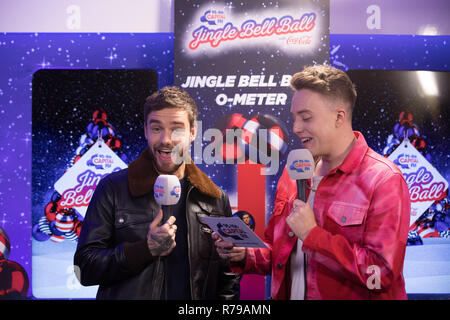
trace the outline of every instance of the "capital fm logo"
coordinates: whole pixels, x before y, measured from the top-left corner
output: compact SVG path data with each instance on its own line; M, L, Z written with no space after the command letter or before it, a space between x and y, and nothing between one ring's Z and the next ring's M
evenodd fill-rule
M240 229L238 225L232 224L222 223L218 223L217 225L218 233L223 237L230 237L236 240L241 240L248 239L248 236L244 230Z
M210 9L205 11L203 15L201 16L200 21L209 25L214 26L223 24L226 18L226 16L223 10L218 10Z
M111 168L114 163L114 161L110 155L96 154L94 154L86 163L87 166L93 167L98 170L104 170L108 168Z
M180 186L174 186L171 192L170 191L170 195L175 196L173 197L179 198L181 193L181 189Z
M419 161L416 155L414 155L406 154L402 153L393 161L396 165L403 169L409 169L414 168L418 165Z
M164 197L165 193L164 186L155 184L154 187L154 197L156 198L160 198Z
M302 172L309 171L312 169L312 165L310 161L308 160L294 160L292 164L290 166L290 170L294 170L298 172Z

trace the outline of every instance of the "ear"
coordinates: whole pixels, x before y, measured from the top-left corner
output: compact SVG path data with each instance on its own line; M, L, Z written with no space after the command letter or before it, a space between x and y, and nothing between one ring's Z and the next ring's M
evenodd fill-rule
M197 132L198 129L197 122L198 121L194 121L194 125L191 127L190 136L190 142L193 142L195 139Z
M347 109L343 106L338 106L336 109L336 127L340 127L347 121L348 113Z
M147 125L145 121L144 124L144 133L146 140L148 140L147 133Z

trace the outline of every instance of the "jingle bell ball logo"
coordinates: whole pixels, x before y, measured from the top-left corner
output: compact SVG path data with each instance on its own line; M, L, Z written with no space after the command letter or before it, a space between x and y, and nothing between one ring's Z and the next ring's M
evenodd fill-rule
M401 170L409 190L411 206L410 226L436 201L439 201L446 197L446 191L448 188L448 182L426 158L410 143L409 139L405 139L389 156L388 159L395 163Z
M57 192L61 195L61 201L60 206L68 208L73 208L84 217L93 194L101 179L105 178L109 174L126 168L127 166L108 146L99 140L71 167L55 182L54 187Z
M86 170L80 174L76 178L76 184L72 187L66 188L61 194L61 201L60 205L64 207L71 208L86 207L88 206L95 189L102 178L103 178L108 174L98 174L95 172L90 170Z
M223 11L219 10L208 9L202 13L199 19L193 23L195 29L189 33L188 47L192 52L200 48L215 48L237 42L241 45L253 41L253 43L258 42L258 45L265 44L273 44L275 39L277 44L281 44L286 47L294 47L298 50L299 46L305 47L312 47L313 37L312 32L317 29L317 16L315 12L307 12L295 14L286 14L278 17L267 12L262 18L257 17L250 19L246 15L241 19L228 16Z
M432 166L426 162L419 162L418 156L414 154L402 153L395 158L393 162L398 165L402 171L410 192L410 197L412 202L418 202L437 201L442 199L445 195L446 185L443 181L439 181L436 177L438 174Z
M292 164L290 166L290 170L294 170L298 172L302 172L309 171L312 169L312 165L310 161L308 160L294 160Z
M409 189L411 201L414 202L438 201L443 199L447 195L443 192L447 189L447 184L443 181L437 181L433 173L424 166L421 166L417 171L405 174L404 175L406 181Z

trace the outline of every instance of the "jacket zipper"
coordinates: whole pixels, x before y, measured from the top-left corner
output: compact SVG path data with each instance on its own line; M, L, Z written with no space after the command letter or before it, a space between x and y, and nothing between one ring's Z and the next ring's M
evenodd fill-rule
M306 300L307 294L307 274L306 270L307 266L307 260L306 262L307 256L304 252L304 299L302 300Z
M165 281L167 269L163 268L163 279L160 281L154 281L157 285L156 284L154 290L152 290L152 300L159 300L161 299L163 286L163 284L165 288L166 286L164 285ZM158 275L160 271L162 260L161 256L158 256L156 263L156 269L155 267L154 277L156 277L156 279L159 279Z
M191 256L191 252L190 254L191 249L190 238L191 234L190 221L189 223L190 217L188 211L188 205L187 205L190 193L193 188L194 187L190 186L186 198L186 213L187 233L188 253L189 272L190 280L189 278L190 285L191 299L194 300L193 286L192 279L192 275Z
M203 288L202 293L202 297L205 298L206 296L207 284L209 280L210 268L210 264L212 256L214 253L215 248L213 245L211 255L210 254L210 259L208 259L208 263L207 272Z

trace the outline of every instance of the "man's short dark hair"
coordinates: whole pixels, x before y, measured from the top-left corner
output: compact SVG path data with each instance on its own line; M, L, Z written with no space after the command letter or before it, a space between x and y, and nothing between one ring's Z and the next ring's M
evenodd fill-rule
M155 92L153 94L146 98L146 101L144 105L144 120L146 124L147 118L149 113L167 108L178 108L183 109L188 112L189 121L191 128L193 127L198 115L198 110L195 102L187 92L176 86L166 86Z
M291 88L297 91L303 89L309 89L318 93L334 98L341 99L349 104L351 113L353 111L356 101L357 95L355 86L347 74L343 71L327 65L316 65L314 66L307 66L300 72L294 74L290 82Z

